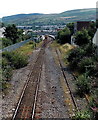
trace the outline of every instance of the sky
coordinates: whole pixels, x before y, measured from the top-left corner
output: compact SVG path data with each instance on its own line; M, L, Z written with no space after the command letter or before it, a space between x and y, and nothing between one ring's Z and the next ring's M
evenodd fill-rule
M77 9L88 8L96 8L96 4L97 0L1 0L0 3L0 18L5 17L3 16L8 16L16 14L27 13L25 14L32 13L43 13L47 14L54 13L59 13L69 10Z

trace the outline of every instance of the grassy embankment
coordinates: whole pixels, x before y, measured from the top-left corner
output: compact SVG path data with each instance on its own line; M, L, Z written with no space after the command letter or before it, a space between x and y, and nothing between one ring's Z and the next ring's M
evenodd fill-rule
M68 44L59 45L61 44L59 44L55 41L54 41L51 46L52 48L56 48L60 50L61 53L61 57L63 58L61 58L66 66L68 63L66 59L71 49L72 51L73 47L74 49L75 47L67 43Z
M2 66L2 70L0 70L1 71L0 84L1 82L0 88L1 90L6 91L7 91L7 89L11 87L10 81L13 74L13 70L18 69L24 67L28 64L28 58L32 53L35 48L35 43L32 41L31 41L27 43L23 46L12 52L3 52L2 55L2 61L1 59ZM40 47L42 43L42 42L39 43L38 44L37 42L36 47Z
M32 53L34 49L35 44L31 41L25 44L25 45L17 49L16 52L20 52L22 54L29 56L31 53L32 55Z

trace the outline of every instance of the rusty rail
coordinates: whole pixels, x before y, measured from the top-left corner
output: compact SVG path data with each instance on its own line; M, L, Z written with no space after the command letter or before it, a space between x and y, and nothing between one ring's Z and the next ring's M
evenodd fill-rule
M18 120L20 119L25 120L30 119L30 120L34 119L35 110L36 106L37 97L39 85L41 74L43 62L43 58L44 52L47 42L45 40L45 43L44 41L41 49L39 53L35 63L30 74L29 75L28 79L24 87L21 95L17 105L15 111L13 115L12 120Z

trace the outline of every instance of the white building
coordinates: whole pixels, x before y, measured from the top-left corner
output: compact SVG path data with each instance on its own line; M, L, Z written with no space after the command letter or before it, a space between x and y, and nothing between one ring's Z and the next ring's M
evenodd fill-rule
M4 28L0 28L0 38L4 37L3 32L4 32Z
M97 54L98 52L98 28L95 34L93 39L93 43L97 46Z

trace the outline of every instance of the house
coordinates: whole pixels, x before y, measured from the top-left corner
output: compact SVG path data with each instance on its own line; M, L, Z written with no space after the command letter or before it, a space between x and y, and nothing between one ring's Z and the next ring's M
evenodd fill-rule
M81 31L84 27L84 29L88 29L90 26L91 21L77 21L74 25L74 33L77 31Z
M89 28L92 21L76 21L78 22L74 23L74 33L71 37L71 44L74 45L75 45L75 40L74 35L77 31L81 31L83 29L88 29Z
M6 28L2 27L4 28L0 28L0 38L3 38L4 37L3 33L5 30L4 29Z

